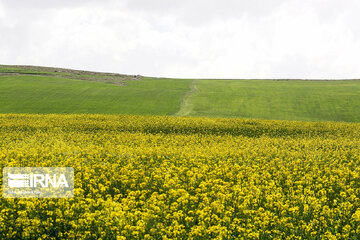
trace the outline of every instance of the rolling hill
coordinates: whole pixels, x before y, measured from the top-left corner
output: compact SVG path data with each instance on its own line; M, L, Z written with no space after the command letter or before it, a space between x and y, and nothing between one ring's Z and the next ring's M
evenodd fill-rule
M360 80L327 81L323 80L262 80L210 79L180 79L156 78L108 73L104 73L45 67L0 65L0 113L89 113L112 114L161 115L230 117L294 120L317 121L337 121L360 122Z

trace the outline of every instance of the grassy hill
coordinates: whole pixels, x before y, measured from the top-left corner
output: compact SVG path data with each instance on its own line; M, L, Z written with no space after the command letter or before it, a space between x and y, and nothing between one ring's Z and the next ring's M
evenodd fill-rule
M189 96L183 113L187 115L202 116L236 117L291 120L307 120L324 121L328 120L337 121L360 121L360 80L332 81L325 81L321 80L315 81L292 80L201 80L197 82L193 95Z
M96 74L73 72L59 72L53 69L53 72L37 71L34 75L34 71L29 69L25 72L21 72L16 69L5 68L7 72L0 70L0 113L92 113L115 114L161 115L170 115L176 112L191 80L159 79L145 78L121 75L115 76L108 74Z
M278 80L236 80L174 79L154 78L107 73L101 73L54 68L21 66L3 66L0 69L0 113L94 113L117 114L160 115L231 117L320 121L339 121L360 122L360 80L330 81Z

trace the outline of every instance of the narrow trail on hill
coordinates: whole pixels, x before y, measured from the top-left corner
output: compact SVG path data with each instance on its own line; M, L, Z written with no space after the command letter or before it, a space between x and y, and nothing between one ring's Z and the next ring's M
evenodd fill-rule
M196 86L199 80L200 79L195 79L191 82L189 91L185 94L180 104L180 106L179 111L174 114L176 116L188 116L192 111L194 106L193 105L189 100L190 97L196 92L197 88Z

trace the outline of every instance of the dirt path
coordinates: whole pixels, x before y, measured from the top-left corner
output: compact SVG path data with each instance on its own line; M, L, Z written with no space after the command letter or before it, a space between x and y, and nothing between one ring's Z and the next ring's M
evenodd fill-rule
M196 86L199 80L200 79L195 79L191 82L189 91L186 93L181 102L179 111L174 114L176 116L188 116L193 111L193 107L194 107L192 103L190 103L189 98L196 92L197 88Z

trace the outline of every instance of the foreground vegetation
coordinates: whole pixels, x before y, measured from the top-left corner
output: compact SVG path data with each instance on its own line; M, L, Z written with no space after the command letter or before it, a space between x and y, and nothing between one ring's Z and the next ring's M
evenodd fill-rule
M360 235L360 124L327 122L323 123L205 118L84 115L26 115L2 114L0 118L0 167L50 166L73 167L75 171L75 197L71 199L18 199L0 198L0 239L163 239L233 239L243 237L247 239L355 239Z

